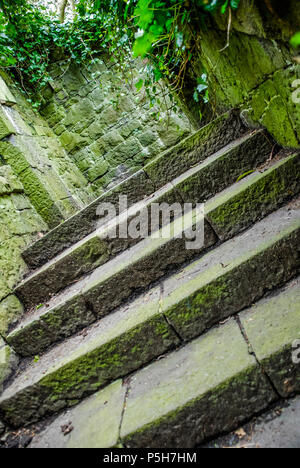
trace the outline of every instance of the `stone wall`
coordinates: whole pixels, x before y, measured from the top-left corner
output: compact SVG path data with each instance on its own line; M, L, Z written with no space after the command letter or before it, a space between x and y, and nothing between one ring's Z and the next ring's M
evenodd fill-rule
M192 128L186 117L173 112L164 87L158 92L158 100L152 109L144 90L137 92L135 84L142 76L142 64L135 64L129 81L128 75L123 76L116 64L103 57L90 67L80 67L60 62L53 64L51 72L53 81L44 93L44 104L41 114L53 129L63 147L88 181L92 190L99 195L106 189L140 169L154 157L176 143L191 132Z
M292 35L300 29L300 9L298 0L289 0L285 2L269 1L274 13L269 12L265 1L241 0L239 9L233 13L229 45L224 50L227 40L228 16L219 14L214 17L206 30L199 28L199 24L192 25L197 35L197 52L187 74L186 83L186 92L187 102L190 98L189 91L195 89L197 76L200 76L204 67L208 73L211 104L216 113L234 107L241 107L242 115L251 126L261 125L267 128L279 143L288 147L300 147L300 104L296 102L292 98L297 82L300 78L300 65L293 59L297 52L291 48L289 41ZM193 113L197 118L195 106L191 106Z
M34 111L29 103L24 98L12 81L4 74L0 81L0 164L7 164L11 166L14 172L22 183L25 191L34 206L50 228L55 226L75 213L92 199L87 186L87 181L67 154L46 122Z
M9 165L0 166L0 334L5 334L7 330L9 323L13 322L22 312L22 308L18 300L11 294L14 287L26 271L26 267L24 262L21 257L21 252L32 240L36 235L46 231L48 227L33 207L24 192L24 188Z

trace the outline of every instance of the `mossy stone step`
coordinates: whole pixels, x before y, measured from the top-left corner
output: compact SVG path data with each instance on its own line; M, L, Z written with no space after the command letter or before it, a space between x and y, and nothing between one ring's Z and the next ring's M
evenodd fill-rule
M148 238L98 268L89 276L55 298L34 314L30 314L10 336L16 350L23 355L40 352L51 343L71 335L80 325L81 319L83 326L110 312L137 291L145 288L150 284L164 275L171 267L178 266L215 243L216 239L208 223L205 224L205 244L194 250L186 250L186 236L177 236L182 233L182 218L177 218L171 225L173 230L171 238ZM300 187L298 174L299 154L279 161L263 173L255 174L231 187L225 195L221 193L207 203L208 219L212 223L214 213L232 206L232 200L238 198L240 203L245 199L245 215L236 216L235 211L231 212L231 217L228 222L233 233L250 226L256 219L264 216L266 212L274 210L285 199L298 192ZM27 307L34 306L37 300L49 300L43 294L47 293L42 284L33 289L20 286L17 292L19 297ZM260 187L265 187L268 179L281 181L278 185L278 202L274 190L271 200L268 192L257 200L249 197L249 193L260 193ZM222 288L226 291L228 285L222 283L209 288L206 294L206 302L210 303ZM269 281L271 285L276 275L270 267ZM229 234L225 225L223 234L218 233L221 239L225 239ZM206 319L202 325L198 319L196 328L206 325ZM163 233L170 226L166 226L161 229ZM253 202L253 214L251 215L251 202ZM277 266L276 257L273 264ZM237 277L241 274L235 270ZM71 308L75 305L73 315ZM32 336L29 341L27 335ZM66 296L71 299L66 301ZM182 321L182 327L186 321ZM89 311L93 311L94 316Z
M45 415L53 413L65 407L74 405L81 399L97 390L111 381L129 373L176 346L180 343L178 336L185 340L200 334L210 325L239 312L263 296L268 289L277 287L299 273L299 255L295 255L299 246L300 227L299 210L291 204L256 224L248 231L236 238L228 241L207 254L200 260L185 268L178 274L162 282L161 286L152 290L128 306L124 306L76 336L61 343L40 357L39 362L34 362L22 373L13 382L3 393L0 400L0 417L9 424L17 426L37 420ZM202 299L206 297L204 287L213 287L223 278L229 289L207 303ZM277 258L274 267L267 263ZM13 344L13 335L7 339ZM26 346L26 335L22 341ZM243 271L245 275L236 276ZM271 274L265 274L269 268ZM224 265L232 265L229 269ZM244 286L253 284L251 288ZM16 333L15 338L17 343L18 337ZM28 340L32 339L29 333Z
M63 407L70 406L87 395L92 393L109 382L129 373L179 344L179 339L160 311L160 289L156 288L135 301L131 305L124 307L93 325L83 333L76 336L58 345L47 353L41 356L38 362L33 361L29 366L12 384L1 396L0 411L8 422L14 426L19 426L37 420L44 415L52 413Z
M207 203L206 208L206 212L207 218L221 240L225 240L246 228L252 223L273 211L277 207L281 204L297 195L300 190L300 153L296 153L277 162L268 169L259 173L255 173L251 175L244 180L231 187Z
M193 447L207 438L225 430L233 429L245 419L267 407L275 398L273 390L253 357L248 352L247 345L236 323L232 321L209 332L204 336L134 374L128 383L122 387L120 381L114 383L48 424L41 434L34 437L31 447L35 448L50 447L58 447L65 448L79 446L85 448L101 448L114 447L121 443L127 447L160 448ZM74 422L74 430L70 435L64 436L60 429L61 425L70 421ZM106 414L111 428L111 437L107 435ZM112 409L109 415L106 407ZM83 437L79 434L82 427ZM117 426L121 430L116 434ZM103 429L100 421L104 422ZM122 407L119 400L123 400Z
M289 397L291 394L300 392L300 366L299 357L300 339L300 277L288 284L282 291L278 292L254 305L251 309L241 314L240 317L246 335L259 362L272 381L278 392L282 397ZM294 254L299 255L299 251Z
M225 146L233 141L246 131L242 124L238 115L235 111L231 111L222 115L174 147L168 150L147 165L144 169L157 189L166 183L171 181L200 161L213 154Z
M44 264L69 247L94 231L99 219L96 212L100 202L110 202L118 205L118 199L120 194L128 196L128 206L130 206L155 192L169 181L216 152L246 132L236 112L232 111L221 116L159 157L151 163L151 167L146 167L107 192L75 215L48 233L24 251L23 257L30 268L37 268ZM165 174L164 178L160 174L161 170Z
M34 303L30 302L28 307L41 303L60 290L65 288L77 278L93 270L115 256L120 252L140 241L138 237L136 239L115 237L108 234L114 230L117 222L117 231L126 229L142 213L147 213L149 228L151 230L151 208L154 203L167 203L171 205L178 202L182 207L183 200L187 203L200 203L210 198L237 180L238 176L250 169L254 169L268 158L273 147L264 131L258 131L240 138L207 159L202 163L191 169L170 184L165 186L150 197L134 205L118 219L112 221L77 243L25 279L16 289L16 293L25 298L34 291Z
M230 430L238 426L240 422L267 407L276 397L269 383L259 367L254 357L249 354L247 345L235 320L233 320L219 328L214 329L178 351L140 371L132 377L122 423L120 436L126 447L153 447L167 448L194 447L206 439L218 433Z
M118 447L119 435L119 431L125 398L126 386L122 384L122 380L118 380L96 394L88 398L74 409L69 410L63 413L44 431L33 438L29 448L106 448ZM71 425L72 429L69 433L64 433L61 427L70 427Z
M300 243L300 204L298 199L270 215L245 232L221 245L164 282L164 294L162 300L162 311L172 325L183 339L188 340L198 335L216 323L241 310L262 297L264 293L283 284L299 273L300 267L299 247Z
M187 214L161 229L161 238L148 238L123 253L97 269L85 278L77 282L61 293L25 316L17 327L7 338L14 346L22 356L26 356L41 352L52 343L71 335L80 328L108 314L140 289L144 289L154 281L160 278L171 268L180 265L213 245L217 239L209 224L205 222L202 213L199 212L192 218ZM204 242L193 249L186 249L185 245L189 238L190 229L196 224L196 223L204 222ZM40 301L43 297L43 284L41 287L26 289L24 297L21 288L18 289L18 295L27 307L33 304L37 297Z

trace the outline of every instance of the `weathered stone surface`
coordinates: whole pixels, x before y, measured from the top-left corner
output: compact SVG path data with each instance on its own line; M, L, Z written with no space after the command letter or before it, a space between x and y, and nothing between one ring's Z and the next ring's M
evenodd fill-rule
M223 188L225 184L230 183L250 167L255 168L268 155L268 140L264 139L263 134L259 132L255 135L249 135L228 146L224 155L221 150L215 157L208 158L206 162L197 166L175 181L175 189L179 191L185 201L194 201L192 196L197 195L197 201L201 201ZM23 255L28 265L35 268L45 263L66 248L88 235L95 229L96 223L99 219L95 213L100 202L112 202L117 205L119 195L128 195L129 207L155 191L154 186L142 170L122 183L116 186L62 225L53 230L27 249ZM235 168L229 164L230 170L230 175L226 176L227 172L223 170L222 177L214 177L214 173L220 175L220 168L224 163L225 158L234 163ZM258 144L262 147L260 153L254 149ZM159 187L163 186L164 181L160 180ZM201 185L196 181L201 180ZM166 171L168 166L168 158L167 162ZM164 163L163 159L160 164Z
M0 335L6 336L9 330L22 316L24 311L23 306L20 302L17 297L13 295L10 295L0 302Z
M38 304L35 311L25 316L18 327L7 336L7 340L20 355L29 356L43 351L53 343L73 334L95 321L95 318L80 294L80 289L76 283L60 296L56 297L45 304Z
M282 400L275 405L272 405L271 409L252 419L238 430L215 439L201 445L200 448L251 448L268 449L272 448L277 449L293 449L300 448L300 429L299 425L300 413L300 396L286 400Z
M78 296L83 296L85 303L89 304L96 316L106 315L140 289L144 289L154 281L162 276L171 268L184 262L210 246L216 241L215 236L208 224L205 225L204 243L200 242L191 249L186 249L186 241L189 240L188 234L190 227L194 226L195 220L186 219L183 227L184 220L180 217L171 224L171 232L168 225L162 228L161 236L156 239L150 237L98 268L90 275L64 291L55 299L57 306L53 306L52 302L33 317L21 322L20 327L9 336L8 340L20 354L32 354L45 347L59 338L73 334L75 326L86 325L86 321L81 317L85 315L85 306L77 308L73 306L73 301ZM46 283L48 275L46 269L43 282L39 285L39 276L31 283L30 279L18 288L17 292L25 305L29 307L37 303L37 299L48 298L50 290ZM50 281L52 288L59 283L55 273ZM45 330L46 317L49 324L47 328L51 328L51 334ZM72 297L70 306L66 299ZM197 220L199 222L202 215L199 213ZM46 340L41 338L46 332ZM70 314L66 313L70 308ZM69 273L65 273L66 278Z
M96 234L93 237L89 238L70 249L65 251L54 260L50 262L35 273L34 273L18 285L15 291L27 309L50 299L52 295L67 287L72 282L77 278L94 269L108 260L110 256L108 243Z
M93 309L97 316L105 315L119 305L136 291L146 287L172 269L190 259L215 243L216 239L214 234L209 225L205 222L204 242L191 249L186 249L186 243L188 239L188 233L194 224L194 221L189 223L187 220L183 230L183 218L179 216L171 225L171 231L168 225L163 227L159 238L148 238L133 247L93 272L82 291L82 293L88 303L93 304ZM200 221L201 215L198 215L198 224ZM115 291L112 297L111 291Z
M15 352L10 347L5 344L0 336L0 394L3 389L3 385L5 382L11 375L18 365L19 359Z
M0 104L11 105L9 106L16 104L16 101L14 97L10 91L7 85L2 77L0 77Z
M299 237L300 233L299 206L292 204L272 214L243 234L223 244L186 268L176 275L165 281L164 286L164 294L162 302L162 310L179 334L185 339L193 338L209 327L229 316L238 312L263 296L265 292L291 279L299 270Z
M236 138L240 136L243 131L242 125L239 119L234 112L222 115L209 124L171 149L167 151L150 163L144 169L157 188L163 185L206 158L222 148L227 144L231 142Z
M120 379L74 408L63 413L41 433L35 436L29 447L30 448L110 448L118 446L119 432L119 428L123 410L126 388ZM72 431L68 434L63 434L62 426L72 426Z
M0 401L0 414L15 427L31 421L35 421L44 415L51 414L64 407L73 405L76 401L93 392L112 380L128 374L178 344L178 338L159 311L159 289L155 289L130 305L110 315L88 329L85 334L79 334L70 340L62 343L42 356L39 361L30 365L23 373L19 375L8 389L2 395Z
M247 311L239 315L246 334L256 356L262 367L267 374L282 397L287 397L292 394L300 391L300 374L299 351L297 355L297 348L300 349L300 281L299 278L290 283L282 290L277 292L256 304ZM298 250L295 254L299 256L299 246Z
M300 153L281 160L264 172L252 174L246 179L231 187L223 192L206 204L206 212L207 218L213 227L219 237L223 240L230 238L238 232L248 227L257 220L265 216L289 199L297 195L300 190L300 181L298 175L300 171Z
M299 6L297 0L290 0L288 9L279 11L279 6L268 7L262 2L253 2L249 0L244 0L233 13L231 19L231 28L230 47L224 47L226 40L226 31L228 24L226 15L215 14L204 31L202 25L196 22L192 27L195 37L201 44L201 49L193 58L190 66L186 72L186 84L183 88L186 102L190 102L196 79L195 70L206 69L208 76L210 97L217 109L227 109L238 106L250 116L250 121L259 125L263 125L282 146L299 148L299 104L292 101L293 84L300 76L300 64L293 63L294 51L289 45L290 38L299 28ZM195 111L193 115L197 118L198 107L189 103L189 110Z
M17 178L13 172L10 166L6 165L0 167L0 196L7 195L14 193L23 193L24 189L21 183Z
M9 120L8 119L3 109L3 106L0 106L0 140L4 139L4 138L9 136L14 133L15 133L15 130L13 126ZM0 102L1 100L1 84L0 86Z
M197 167L190 169L189 177L183 176L179 176L177 180L173 181L177 189L186 203L204 202L219 192L235 182L243 174L256 168L267 160L271 153L274 145L270 138L266 135L264 131L259 131L255 133L248 134L232 142L227 146L212 156L207 158L201 165L201 171Z
M97 224L100 220L97 214L97 209L100 203L112 202L118 209L119 201L119 195L127 195L128 199L128 206L132 206L135 203L154 192L154 187L143 171L139 171L129 178L108 191L81 211L56 228L49 232L41 239L24 251L23 256L28 265L35 268L47 262L65 249L89 234L95 230Z
M214 434L232 429L243 420L266 407L275 397L271 387L253 357L249 355L247 346L236 323L231 320L228 324L213 330L176 352L140 371L132 377L121 429L121 439L127 447L163 447L193 447Z

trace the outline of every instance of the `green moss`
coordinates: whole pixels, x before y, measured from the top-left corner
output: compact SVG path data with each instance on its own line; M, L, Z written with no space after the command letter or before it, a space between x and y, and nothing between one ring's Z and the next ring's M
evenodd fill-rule
M243 181L235 188L209 202L206 207L208 219L216 230L218 234L225 238L253 223L258 218L273 210L285 200L297 194L300 188L298 175L300 169L299 165L300 161L299 155L294 155L282 161L281 161L264 173L253 176Z

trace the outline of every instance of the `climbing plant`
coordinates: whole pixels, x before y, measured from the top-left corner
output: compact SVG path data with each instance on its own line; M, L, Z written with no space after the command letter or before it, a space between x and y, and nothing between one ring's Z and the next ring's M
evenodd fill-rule
M132 54L143 58L147 71L147 78L138 82L136 86L139 90L144 84L149 96L151 91L155 94L156 83L163 77L168 79L172 90L179 90L183 82L187 65L192 58L195 48L190 23L195 17L204 24L207 16L219 10L224 14L238 7L240 0L84 0L70 0L73 12L71 19L62 12L62 4L49 0L0 0L0 66L10 70L20 82L21 87L30 97L34 88L35 92L43 88L50 78L48 74L49 63L58 52L66 59L79 64L88 61L92 62L101 50L116 56L121 67L130 60ZM194 95L196 101L202 98L207 101L208 97L205 70L198 79ZM63 5L68 5L64 0Z

